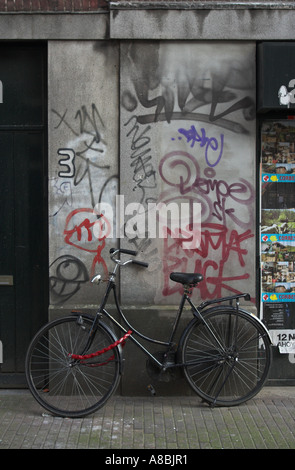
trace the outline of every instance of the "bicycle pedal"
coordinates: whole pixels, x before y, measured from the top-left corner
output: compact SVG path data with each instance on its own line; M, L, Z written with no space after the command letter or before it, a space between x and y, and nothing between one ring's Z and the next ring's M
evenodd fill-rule
M150 392L154 397L156 394L156 392L154 388L150 383L147 387L148 391L150 391Z

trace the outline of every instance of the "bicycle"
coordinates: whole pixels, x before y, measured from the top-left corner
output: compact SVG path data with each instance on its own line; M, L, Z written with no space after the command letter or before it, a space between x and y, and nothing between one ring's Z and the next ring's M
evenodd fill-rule
M250 295L245 293L203 302L196 308L191 299L192 290L203 278L202 274L172 272L169 279L183 285L183 293L168 340L164 341L148 337L133 328L129 323L120 306L116 290L116 270L131 263L144 267L149 267L147 263L134 259L136 252L122 249L110 249L110 258L116 265L106 281L106 288L100 305L95 315L78 312L73 312L68 316L52 321L44 326L33 338L27 352L25 366L28 385L33 396L43 407L54 415L65 417L83 417L100 409L112 395L118 386L122 372L123 358L123 345L128 339L138 346L148 357L150 362L163 374L173 370L183 370L185 378L196 393L211 406L231 406L238 405L252 398L261 390L267 379L272 359L271 340L266 327L256 316L239 307L241 298L250 301ZM182 332L178 347L175 339L183 309L187 301L194 316ZM139 338L163 347L163 352L160 356L152 353L136 338ZM107 301L112 290L119 319L115 319L106 309ZM102 319L104 316L124 334L119 339L113 329ZM96 275L91 282L98 284L103 281L100 275ZM122 255L129 255L128 259L122 259Z

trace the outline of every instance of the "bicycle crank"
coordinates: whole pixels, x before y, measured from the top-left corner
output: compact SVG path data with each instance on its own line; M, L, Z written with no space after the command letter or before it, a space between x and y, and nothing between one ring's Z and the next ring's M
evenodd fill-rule
M166 358L166 353L162 352L155 352L154 357L160 361L163 365L162 367L158 366L151 358L147 359L146 363L146 367L148 374L153 381L164 382L169 382L178 378L178 368L174 367L175 363L174 356L175 358L175 353L170 353L171 357Z

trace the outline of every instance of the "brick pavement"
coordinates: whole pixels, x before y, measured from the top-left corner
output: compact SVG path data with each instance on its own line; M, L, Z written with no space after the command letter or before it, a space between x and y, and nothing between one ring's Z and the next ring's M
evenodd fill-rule
M183 450L196 449L295 449L295 387L265 387L254 399L238 407L212 409L195 396L186 397L128 397L114 396L103 409L85 418L73 419L53 417L40 407L28 391L0 390L0 449L100 449L115 450L110 455L117 455L116 450L121 449L144 449L149 450L164 449L168 452L173 449Z

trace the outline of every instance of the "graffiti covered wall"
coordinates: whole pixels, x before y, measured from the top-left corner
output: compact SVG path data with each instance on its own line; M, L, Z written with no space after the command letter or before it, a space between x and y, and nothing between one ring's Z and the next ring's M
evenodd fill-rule
M138 305L178 304L180 287L168 279L171 271L196 271L205 275L196 295L206 299L248 291L255 298L255 44L250 43L134 42L119 45L102 42L53 42L49 44L49 201L50 289L52 305L88 305L96 303L96 291L88 281L93 273L108 271L109 248L117 244L140 252L139 259L149 261L149 269L134 268L126 270L121 278L121 294L123 303ZM180 233L176 234L171 224L164 227L165 235L147 223L139 230L138 217L145 222L149 219L150 203L197 205L199 209L199 239L194 248L188 249ZM98 227L95 206L102 202L114 208L114 218ZM132 207L133 211L123 213L124 228L116 229L119 194L122 208ZM120 104L118 94L120 80Z
M49 190L50 318L64 314L65 309L82 308L92 310L97 303L97 287L88 282L92 274L106 272L109 266L109 248L115 245L137 250L140 259L150 263L147 269L133 265L123 268L120 277L120 297L128 318L134 326L149 336L151 331L157 331L157 338L165 339L172 320L174 307L179 301L179 285L170 282L169 275L172 271L201 271L205 279L194 292L194 298L207 299L247 291L255 296L255 44L125 42L120 45L101 42L54 42L49 44ZM160 203L167 206L171 203L199 208L198 219L189 220L189 226L200 235L196 245L189 249L184 239L189 233L185 224L177 233L170 216L160 228L160 218L150 219L150 204ZM134 345L130 343L125 353L128 357L121 386L122 394L146 393L145 385L150 379ZM112 218L98 219L96 207L100 202L114 209ZM188 393L187 386L180 381L178 393ZM163 383L159 393L170 393L171 388ZM188 321L185 313L182 326Z
M120 76L121 92L120 137L120 191L127 206L136 201L147 220L151 203L178 201L190 204L198 202L201 206L201 231L199 245L193 249L185 249L183 239L175 237L169 224L164 238L151 236L151 227L146 224L144 233L135 227L140 217L132 215L129 227L129 236L123 239L124 247L139 249L142 258L151 263L147 271L130 274L122 279L122 295L126 303L171 304L180 302L177 292L181 289L168 278L171 271L201 272L205 279L200 285L198 293L203 300L248 291L254 302L255 292L255 71L255 43L218 43L126 42L121 45L121 72ZM134 281L139 287L140 296L134 297Z
M87 305L96 302L97 292L88 281L92 274L98 271L107 272L108 257L104 255L117 241L112 238L107 238L106 227L99 224L93 207L102 199L113 205L118 185L118 114L118 49L109 43L101 42L57 42L49 42L49 199L50 293L52 305Z

